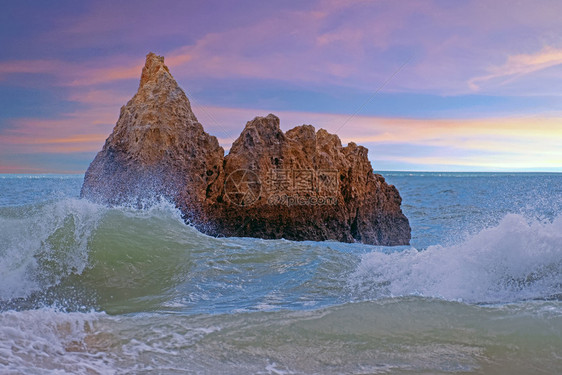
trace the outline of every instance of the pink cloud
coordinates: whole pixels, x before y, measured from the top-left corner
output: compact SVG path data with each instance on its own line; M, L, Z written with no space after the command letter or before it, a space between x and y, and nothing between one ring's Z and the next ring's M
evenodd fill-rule
M134 58L119 56L114 57L78 63L59 60L21 60L0 62L0 81L8 79L10 75L23 73L34 74L45 74L50 75L56 78L56 83L60 86L95 86L100 84L120 81L130 79L138 79L144 62L142 57L138 56Z
M77 173L77 171L71 171L67 170L61 171L56 171L56 172L51 169L42 168L38 168L33 166L20 164L5 164L2 162L0 162L0 173L15 174L41 173Z
M51 73L56 70L60 66L59 62L52 60L16 60L14 61L8 61L0 62L0 79L10 74L19 73Z
M100 149L115 123L118 115L117 111L103 111L98 108L93 108L83 111L64 114L59 118L53 119L22 118L11 121L9 129L3 131L0 135L0 156L14 154L95 152Z
M374 160L386 160L426 165L430 168L432 164L466 166L489 168L554 168L562 165L562 154L558 140L562 138L562 119L558 117L521 117L469 119L443 119L437 120L394 118L385 118L370 116L356 116L338 132L344 144L351 141L371 147L370 157ZM39 153L70 154L78 152L93 152L99 151L117 119L119 113L112 111L102 112L94 108L80 113L70 113L59 119L52 120L36 119L21 119L16 121L12 129L0 135L0 154ZM240 133L246 122L257 116L267 116L267 111L243 108L205 107L193 105L195 113L208 132L218 137L221 144L227 150ZM350 115L286 111L275 112L280 118L282 128L286 130L301 124L313 124L317 129L324 128L332 132L348 119ZM408 145L414 154L417 148L434 148L430 155L420 157L408 155L388 155L376 151L393 144ZM442 149L455 149L455 155L442 155ZM98 94L92 94L94 101L99 100ZM491 160L489 155L495 155Z
M500 2L484 9L476 2L463 3L453 7L442 7L431 1L390 3L361 1L344 3L325 1L308 11L288 11L231 30L206 34L194 43L172 51L170 55L175 57L186 56L185 64L178 64L177 74L195 77L245 77L348 86L370 91L387 78L410 56L414 59L386 89L391 91L424 92L447 94L468 94L474 87L474 82L488 76L491 64L499 64L522 47L521 41L515 38L496 42L490 36L516 27L509 22L522 22L538 36L535 40L528 38L525 42L527 48L540 48L544 42L540 35L548 35L557 30L554 16L543 11L547 6L540 7ZM487 93L503 88L488 84ZM522 63L516 58L506 68ZM341 14L345 14L348 22L340 22ZM524 21L527 15L534 19L535 23ZM403 52L393 52L393 47ZM504 18L506 8L509 14Z
M559 28L558 14L562 11L562 3L540 4L514 3L502 0L483 6L481 2L465 2L447 7L430 0L394 2L355 1L345 2L326 0L303 6L284 7L264 17L256 17L253 22L199 32L181 47L156 52L163 53L176 76L204 78L250 78L280 80L294 83L348 86L369 92L391 75L408 57L413 56L413 61L385 88L390 91L425 92L444 94L465 94L477 87L489 94L505 89L493 83L507 69L505 76L515 76L521 73L528 74L555 64L562 46L559 40L551 37ZM141 56L122 55L96 59L79 63L49 60L0 62L0 80L14 73L40 73L54 75L61 86L92 86L137 78L143 61ZM76 35L96 34L101 23L125 38L136 36L140 38L161 37L166 33L190 35L187 28L173 26L175 18L188 11L200 11L192 5L183 7L175 14L165 9L151 10L154 17L170 17L169 25L152 35L143 24L123 22L117 11L108 12L112 5L92 6L92 12L77 19L61 21L59 28L53 35L65 41ZM496 40L490 36L506 34L523 28L531 36L522 40L515 36ZM147 16L142 10L122 5L142 19ZM538 63L529 59L552 56L554 61ZM529 95L529 90L523 91L527 84L522 82L517 88ZM217 11L217 21L226 16ZM539 55L534 54L546 45Z
M89 106L104 107L109 107L118 110L120 106L126 103L131 99L131 95L118 93L114 90L106 89L93 89L85 88L81 90L75 90L68 96L68 100L82 103Z
M90 86L127 79L133 79L138 77L143 65L144 64L134 64L134 65L123 67L114 67L94 68L83 71L79 78L77 78L67 83L68 86Z
M372 92L410 56L414 59L385 87L386 91L434 93L445 95L470 94L476 89L485 94L533 95L542 94L562 81L562 43L559 38L561 1L546 1L539 4L501 0L490 2L469 1L446 5L431 0L394 2L322 0L312 3L282 7L259 17L248 18L251 22L226 22L229 15L218 10L206 15L214 21L213 27L202 28L177 22L189 11L210 12L189 3L177 13L160 5L146 5L146 9L129 5L96 3L82 18L56 20L58 27L46 37L62 45L86 42L79 48L89 48L107 40L107 33L115 33L124 42L146 45L166 45L162 53L177 78L255 79L284 81L298 87L350 87L358 91ZM17 119L0 136L0 153L35 152L67 153L98 150L118 118L119 108L135 93L124 90L138 80L144 57L128 50L118 55L98 57L79 62L60 59L14 60L0 62L0 81L5 81L18 74L48 75L69 94L66 99L82 104L85 108L78 112L61 113L58 119ZM376 145L409 144L413 147L455 147L466 151L465 163L483 162L477 153L496 152L505 165L508 153L514 150L538 165L561 162L556 140L562 139L560 117L546 115L539 118L494 118L474 120L419 120L357 116L341 130L341 139ZM266 115L268 111L201 106L195 101L192 106L208 131L218 137L227 149L248 120L259 114ZM285 111L278 113L286 129L304 122L335 131L350 115L342 115ZM166 21L165 27L149 28L143 19ZM164 43L167 35L175 35L175 44ZM123 9L130 10L132 16L122 20Z
M41 137L30 137L24 134L17 136L0 136L0 144L8 144L17 148L20 152L37 153L64 153L87 152L99 151L101 145L107 137L107 134L90 134L63 136L59 138Z
M471 89L477 91L483 85L491 81L496 80L501 85L508 81L512 81L520 77L534 73L548 68L562 65L562 48L554 48L546 45L543 49L535 53L527 54L520 54L508 56L506 62L499 66L493 66L489 68L489 74L470 79L468 83Z

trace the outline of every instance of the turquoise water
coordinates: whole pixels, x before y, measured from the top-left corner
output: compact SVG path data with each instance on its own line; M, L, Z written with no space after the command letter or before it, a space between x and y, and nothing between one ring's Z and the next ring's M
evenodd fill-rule
M387 181L397 186L403 198L403 209L412 224L412 246L378 247L359 244L208 237L183 224L178 212L167 202L155 202L151 209L107 208L78 198L83 176L58 176L0 175L0 373L47 374L405 374L557 374L562 365L562 174L418 173L386 172Z

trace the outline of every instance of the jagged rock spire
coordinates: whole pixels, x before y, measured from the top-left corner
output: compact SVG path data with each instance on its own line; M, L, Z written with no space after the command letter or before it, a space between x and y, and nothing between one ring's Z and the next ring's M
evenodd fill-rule
M224 151L219 145L216 138L207 134L193 113L189 100L170 73L169 69L164 63L164 58L153 53L149 53L143 68L138 91L128 103L121 108L119 119L111 135L86 172L82 195L99 202L113 204L125 201L148 199L155 195L163 195L170 199L185 202L183 206L187 205L198 206L197 202L204 200L208 186L220 173ZM201 211L196 206L193 211Z

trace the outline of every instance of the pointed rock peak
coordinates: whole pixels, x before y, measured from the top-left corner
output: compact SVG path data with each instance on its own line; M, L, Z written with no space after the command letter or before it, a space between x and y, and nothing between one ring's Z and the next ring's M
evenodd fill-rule
M292 138L299 139L303 138L310 139L314 139L316 138L316 134L315 129L312 125L302 125L293 128L286 132L287 137Z
M151 52L146 56L145 65L142 70L140 85L141 88L149 82L153 81L157 81L158 77L163 74L169 76L169 78L173 79L170 73L168 67L164 63L164 56L159 56Z
M265 117L258 116L253 119L246 124L244 131L253 128L260 130L280 131L280 119L273 114L270 114Z
M278 117L275 115L271 113L266 116L266 119L274 121L277 123L281 122L280 121L279 117Z
M249 123L244 130L255 129L260 136L271 137L284 137L284 134L280 127L280 119L273 114L270 114L265 117L257 117Z

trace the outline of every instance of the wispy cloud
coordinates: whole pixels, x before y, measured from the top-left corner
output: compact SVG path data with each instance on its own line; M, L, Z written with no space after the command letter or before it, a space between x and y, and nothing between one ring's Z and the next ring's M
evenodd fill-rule
M143 65L142 56L137 56L133 58L121 57L107 58L84 62L69 62L62 60L17 60L0 62L0 82L8 80L11 76L24 73L26 74L47 75L55 78L54 84L58 86L67 87L75 86L80 87L88 86L88 87L130 79L136 79L140 76L140 72ZM11 83L18 83L16 80Z
M385 118L373 116L357 116L340 130L339 134L344 144L351 141L370 147L370 160L407 163L431 169L431 164L449 166L461 169L465 166L493 169L541 168L545 170L551 170L562 165L562 151L559 146L559 141L562 137L562 118L535 117L464 119L441 119L437 120L398 118ZM42 153L65 154L89 152L94 153L100 150L113 125L117 120L118 113L114 111L100 112L95 110L76 113L69 113L64 118L52 120L36 119L19 119L11 129L0 135L1 156L7 153ZM221 144L227 151L246 123L254 117L268 115L267 111L245 108L204 107L193 105L196 115L210 134L218 136ZM283 130L302 124L313 124L317 129L324 128L332 132L348 119L348 114L332 114L308 112L277 111ZM407 150L398 154L394 150L398 147ZM420 155L419 149L429 150ZM98 101L98 94L91 96Z
M142 67L142 64L137 63L130 66L120 67L92 68L94 69L85 70L81 73L79 78L74 79L66 84L70 86L90 86L127 79L135 79L138 77Z
M135 39L151 41L143 45L141 54L147 53L146 45L159 46L162 50L153 51L166 55L167 62L177 77L224 79L258 79L288 82L294 85L346 86L362 91L370 91L384 80L411 55L415 59L386 90L401 92L428 92L450 95L486 89L486 93L494 93L502 83L560 64L561 56L560 40L550 37L558 32L559 24L556 14L562 11L562 3L551 2L547 5L514 4L500 0L486 7L476 2L464 2L450 8L432 0L399 2L345 1L320 0L305 6L266 5L273 11L245 23L231 24L228 13L213 9L215 25L193 32L180 21L186 13L210 11L196 6L182 5L175 13L147 2L139 8L124 4L90 4L91 11L79 17L60 21L60 28L48 34L61 46L87 41L97 49L99 40L108 40L107 32L99 30L99 24L135 44ZM129 50L125 47L119 53L102 55L85 60L71 61L51 59L0 61L0 81L18 73L48 74L56 78L55 84L72 87L93 86L137 78L143 61L138 48ZM171 24L157 30L146 28L144 23L124 21L114 15L127 11L144 19L150 16ZM544 81L539 85L519 88L523 94L532 94L548 83ZM179 43L171 44L164 40L167 34L175 35ZM528 35L535 35L521 40L516 24ZM537 53L523 54L514 51L539 49L546 46ZM502 35L511 31L514 36L495 39L489 35Z
M60 67L62 65L60 61L52 60L14 60L10 61L0 61L0 80L1 80L10 74L27 73L37 74L40 73L51 73L57 71Z
M116 121L117 113L101 112L98 108L65 114L63 117L55 119L23 118L11 121L9 128L0 133L0 157L4 159L9 158L11 154L48 153L56 153L65 154L79 152L92 152L99 151L103 142L110 132Z
M476 91L483 85L490 81L495 80L499 81L500 85L507 82L532 73L555 66L562 65L562 49L546 46L541 50L532 54L520 54L509 56L504 64L499 66L493 66L488 69L490 73L485 75L473 78L468 83L470 88Z
M462 97L467 94L501 101L509 96L549 95L540 110L552 105L548 115L530 106L520 109L510 102L484 119L462 119L453 117L482 116L477 105L471 105L469 97L463 104L417 111L420 117L452 117L438 120L357 116L340 131L342 139L372 146L372 159L423 165L485 165L490 167L520 164L539 168L561 163L557 141L562 139L558 87L562 82L562 45L559 36L562 1L545 0L540 3L499 0L491 2L471 1L456 2L454 6L438 0L370 1L317 0L310 2L262 2L256 6L242 0L228 10L208 2L156 2L140 0L134 3L101 0L59 11L49 6L50 17L36 18L49 21L36 29L26 20L10 40L2 39L4 55L0 59L0 92L4 96L13 86L25 86L25 92L38 89L37 97L56 91L61 110L48 111L51 118L32 118L28 112L10 113L11 118L0 117L0 160L7 166L13 155L46 153L67 158L80 152L96 152L118 118L120 107L134 94L146 52L156 46L154 52L165 55L166 62L180 83L196 82L196 90L205 91L207 83L214 88L229 84L266 87L274 98L265 98L264 103L295 103L282 96L297 92L298 98L315 91L358 97L371 93L412 55L413 59L383 91L392 92L400 102L402 94ZM216 135L226 149L237 136L247 120L270 112L249 108L223 108L207 91L204 103L192 102L197 115L209 133ZM327 102L311 100L309 112L276 111L286 129L305 122L333 131L346 121L350 113L335 114ZM264 106L245 91L240 106ZM509 114L509 107L528 116L517 118Z

